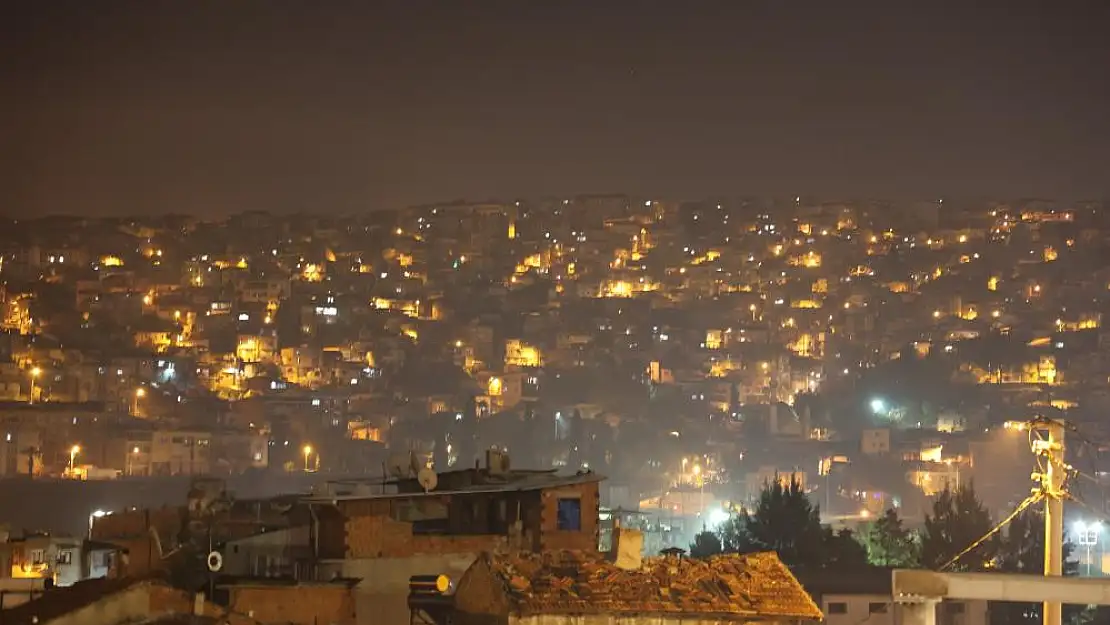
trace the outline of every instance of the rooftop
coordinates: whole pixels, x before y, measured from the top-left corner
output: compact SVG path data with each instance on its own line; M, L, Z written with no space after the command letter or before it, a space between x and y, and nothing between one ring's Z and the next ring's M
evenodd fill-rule
M383 492L373 493L365 491L370 488L384 488L381 482L362 486L349 484L329 484L329 492L322 492L311 495L306 500L312 502L325 502L329 503L346 500L412 498L416 497L490 493L502 493L548 489L603 481L606 477L589 471L577 473L573 475L558 475L553 472L523 471L513 471L504 475L502 479L484 481L453 489L438 489L425 492L421 491Z
M97 579L81 581L71 586L49 590L40 597L26 603L4 610L2 620L5 625L31 625L35 623L44 623L70 613L99 601L105 597L128 589L139 584L159 579L155 576L141 578Z
M485 567L502 586L512 612L520 614L588 614L595 613L644 614L691 613L729 617L823 618L820 609L774 553L718 556L705 560L668 556L646 559L640 569L626 570L616 567L604 554L572 551L483 556L475 567ZM460 581L459 592L466 592L465 577Z

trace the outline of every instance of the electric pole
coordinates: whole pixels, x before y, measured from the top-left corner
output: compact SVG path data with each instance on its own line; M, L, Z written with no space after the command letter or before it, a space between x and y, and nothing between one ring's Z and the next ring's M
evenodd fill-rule
M1064 424L1056 420L1043 420L1033 425L1045 431L1047 437L1034 441L1033 453L1044 459L1044 469L1041 475L1041 491L1045 501L1045 549L1044 576L1062 576L1063 545L1063 500L1066 495L1064 488L1066 473L1064 433ZM1043 602L1043 625L1061 625L1062 615L1061 602Z

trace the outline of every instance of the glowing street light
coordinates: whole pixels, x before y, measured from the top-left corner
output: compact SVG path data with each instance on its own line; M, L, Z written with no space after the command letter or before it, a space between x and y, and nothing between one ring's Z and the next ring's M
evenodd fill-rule
M71 476L74 472L75 466L75 460L77 456L81 451L81 447L75 444L70 448L69 455L69 472Z
M134 398L132 404L132 416L138 416L139 408L139 400L145 396L146 392L145 388L140 387L135 390L134 394Z
M1074 525L1074 529L1077 536L1077 543L1082 546L1086 546L1086 562L1087 576L1091 576L1092 564L1092 547L1097 544L1102 527L1099 522L1087 523L1078 520Z
M693 467L693 472L698 482L699 488L699 516L703 516L705 509L704 494L704 481L701 477L702 472L702 468L700 464L695 464ZM703 528L705 524L704 516L703 518Z
M309 473L310 467L309 462L311 454L313 453L313 449L311 445L306 445L303 447L304 463L304 471Z
M127 475L131 477L134 473L134 467L135 461L137 457L140 453L140 446L133 446L130 453L127 457Z
M887 410L886 402L880 398L875 398L870 401L870 408L873 413L877 415L885 414Z
M89 514L89 538L91 541L93 530L93 526L96 519L99 519L109 515L111 513L100 509L98 509Z
M28 400L29 405L34 403L34 395L36 382L37 378L41 376L42 370L40 367L36 366L30 370L30 390Z

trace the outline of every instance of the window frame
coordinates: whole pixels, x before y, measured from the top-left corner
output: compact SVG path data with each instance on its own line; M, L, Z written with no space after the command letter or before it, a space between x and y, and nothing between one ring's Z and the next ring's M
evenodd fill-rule
M584 518L582 508L582 502L581 497L556 497L556 531L578 532L582 531ZM573 519L564 514L564 505L573 505L577 514L577 518Z

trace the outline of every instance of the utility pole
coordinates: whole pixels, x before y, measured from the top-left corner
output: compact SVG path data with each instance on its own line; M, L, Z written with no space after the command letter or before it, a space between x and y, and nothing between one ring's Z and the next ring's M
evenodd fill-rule
M1045 469L1041 477L1041 490L1045 500L1045 550L1044 573L1045 577L1058 577L1062 575L1063 546L1063 499L1065 495L1064 485L1066 476L1065 449L1064 438L1065 431L1063 423L1057 420L1043 420L1033 426L1046 431L1046 438L1034 441L1034 453L1045 460ZM1062 616L1061 603L1057 601L1043 603L1043 625L1061 625Z

